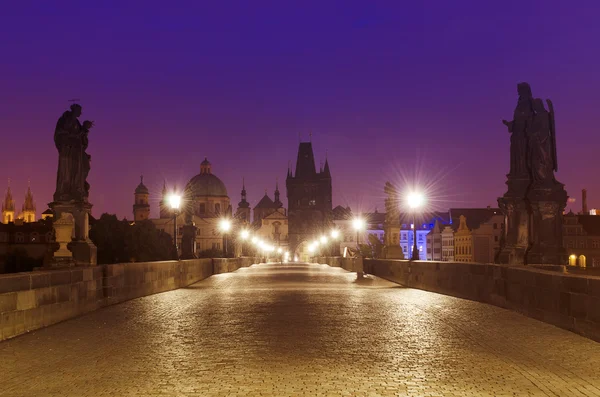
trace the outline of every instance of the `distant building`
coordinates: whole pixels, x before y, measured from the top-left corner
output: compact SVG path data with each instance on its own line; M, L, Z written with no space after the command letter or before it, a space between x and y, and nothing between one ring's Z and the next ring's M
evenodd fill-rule
M427 235L433 227L433 225L428 223L422 223L415 225L412 223L404 223L401 225L400 236L400 244L405 258L411 260L414 241L414 227L417 227L417 247L419 251L419 260L427 260Z
M42 222L25 222L21 219L6 224L0 224L0 273L4 273L11 270L7 268L6 258L11 255L23 255L35 263L38 267L43 265L45 259L52 257L53 250L54 234L51 224Z
M277 182L274 194L274 200L271 199L266 191L263 197L253 209L252 229L257 237L261 238L264 242L281 249L287 251L289 243L289 232L287 212L280 200L280 192ZM243 208L238 208L237 214L244 213ZM242 193L246 190L244 187Z
M600 267L600 216L594 215L576 215L571 211L563 217L563 243L568 255L568 264L572 266L589 267Z
M332 217L332 180L328 161L326 159L324 168L317 172L311 142L301 142L299 146L295 172L289 169L286 181L288 204L289 230L289 242L292 255L302 256L308 256L308 249L309 240L320 234L325 233L333 226Z
M375 212L371 213L366 213L361 216L366 222L366 229L364 234L364 238L361 238L361 242L365 244L369 243L369 236L372 235L376 237L384 245L384 225L386 213L381 213L376 210Z
M181 247L181 239L183 235L183 228L187 220L196 226L196 254L209 249L224 250L223 234L219 227L219 223L223 217L231 217L231 206L226 187L222 181L212 173L212 164L205 158L200 167L200 173L191 178L183 192L176 192L182 195L181 207L177 214L177 231L174 230L174 214L169 205L169 194L175 192L176 188L169 192L165 183L162 190L162 195L159 205L159 218L149 219L149 192L142 180L134 192L134 202L133 209L135 221L142 221L148 219L153 222L158 229L167 233L173 238L175 233L178 241L178 246ZM233 247L229 246L228 251L233 253ZM233 241L232 236L228 236L228 241Z
M450 209L449 213L452 221L453 228L455 228L453 245L454 253L454 261L463 262L493 263L500 248L500 240L502 235L503 229L504 216L498 208L489 208L472 208Z

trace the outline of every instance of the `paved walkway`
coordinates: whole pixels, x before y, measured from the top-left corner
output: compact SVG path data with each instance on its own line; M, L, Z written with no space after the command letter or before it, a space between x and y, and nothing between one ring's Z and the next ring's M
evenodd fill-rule
M600 344L560 329L496 307L412 289L406 289L377 278L356 282L356 274L321 265L259 265L206 279L188 288L129 301L10 340L0 343L0 395L5 396L319 396L600 396Z

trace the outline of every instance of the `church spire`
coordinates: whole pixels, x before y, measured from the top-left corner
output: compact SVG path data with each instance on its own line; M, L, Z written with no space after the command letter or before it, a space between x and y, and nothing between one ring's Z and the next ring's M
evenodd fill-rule
M248 202L247 201L247 193L245 187L245 178L243 178L242 188L241 195L241 200L238 204L238 208L249 208L250 206Z
M30 181L28 181L28 188L25 197L24 203L22 207L22 212L31 211L35 212L36 208L35 209L35 204L33 198L32 191L31 193Z
M279 208L283 206L283 205L280 200L280 193L278 185L278 177L276 180L276 186L274 194L274 203L277 208Z
M2 219L4 223L14 222L15 218L15 204L13 199L11 190L10 185L10 177L8 180L8 187L6 193L5 198L2 204Z

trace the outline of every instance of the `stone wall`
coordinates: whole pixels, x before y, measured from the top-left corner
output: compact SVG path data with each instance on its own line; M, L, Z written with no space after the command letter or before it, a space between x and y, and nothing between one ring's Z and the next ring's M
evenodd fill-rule
M38 271L23 273L0 275L0 341L86 313L108 305L139 297L184 287L215 274L234 271L241 267L246 267L257 262L252 258L234 258L230 259L199 259L176 261L130 263Z
M500 265L471 263L364 259L364 266L366 273L381 277L405 286L477 301L491 304L516 311L528 316L572 331L600 342L600 277L567 274L529 267L511 267ZM321 258L320 263L330 263L334 266L339 266L339 258Z

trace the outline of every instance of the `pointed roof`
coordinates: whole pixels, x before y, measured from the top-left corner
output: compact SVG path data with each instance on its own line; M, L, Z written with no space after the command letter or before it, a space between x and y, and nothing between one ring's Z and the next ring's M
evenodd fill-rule
M295 178L311 178L315 176L316 172L315 161L311 142L301 142L299 146L296 167Z
M326 177L330 177L331 176L330 169L328 161L328 159L326 159L325 162L324 170L323 172Z
M269 198L267 193L265 191L265 194L261 200L259 202L254 208L273 208L275 207L275 203Z
M278 184L278 180L276 180L276 186L274 194L274 206L278 208L279 208L283 206L282 202L280 200L280 193Z
M33 199L33 197L30 186L30 182L28 182L28 189L25 196L25 200L22 209L23 212L27 211L31 211L35 212L36 210L35 203Z
M245 178L243 178L243 184L241 194L241 200L238 204L238 208L248 208L251 206L250 205L247 201L247 193L245 187Z
M15 203L13 199L11 190L10 185L10 178L8 181L8 185L6 193L5 198L2 205L2 211L10 211L14 212L15 210Z
M149 194L149 192L148 188L144 185L143 180L143 175L141 175L140 178L140 184L136 187L135 192L135 194Z

